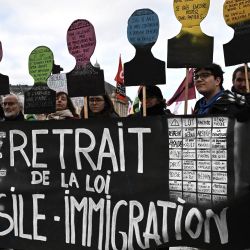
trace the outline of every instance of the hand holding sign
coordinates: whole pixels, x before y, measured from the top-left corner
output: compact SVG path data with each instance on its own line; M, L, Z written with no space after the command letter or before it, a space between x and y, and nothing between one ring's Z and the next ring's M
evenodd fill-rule
M0 73L0 95L4 95L9 93L9 77ZM3 55L3 53L1 41L0 42L0 62L1 62Z
M249 46L250 42L250 4L249 0L243 0L231 1L227 0L224 4L224 18L227 24L234 29L235 33L233 39L228 43L223 46L224 50L225 64L226 66L230 66L238 64L250 62Z
M104 94L104 77L103 70L96 68L91 64L90 59L94 51L96 44L96 40L94 28L92 24L88 21L83 19L78 19L73 22L70 26L67 33L67 41L68 49L70 54L75 57L76 61L76 66L71 72L67 73L67 82L68 92L69 96L73 97L95 95Z
M30 75L34 78L35 84L30 91L25 92L25 98L24 113L32 113L36 114L45 113L50 113L55 111L55 91L48 88L46 82L51 73L53 65L53 54L51 50L47 47L43 46L39 46L32 51L29 57L29 71Z
M192 68L206 65L212 63L213 59L213 38L204 34L201 29L200 26L201 21L206 17L209 7L209 0L181 0L183 1L174 0L174 8L175 14L178 20L182 24L182 28L180 32L177 36L173 38L168 40L168 55L167 64L168 68Z
M127 34L129 42L135 47L136 51L135 57L130 61L124 64L124 82L125 86L151 85L162 84L166 84L165 75L165 62L162 61L155 58L154 57L151 51L152 46L154 45L158 37L159 29L159 21L158 17L156 13L149 9L139 9L134 12L130 17L128 21Z

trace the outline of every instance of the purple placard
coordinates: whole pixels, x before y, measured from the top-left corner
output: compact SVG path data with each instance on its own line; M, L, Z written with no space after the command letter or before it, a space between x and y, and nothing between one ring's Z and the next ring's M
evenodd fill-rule
M68 49L71 55L75 57L76 59L76 65L79 66L84 66L88 63L90 62L90 58L92 55L94 51L96 45L96 41L94 28L92 24L88 21L83 19L78 19L73 22L70 26L67 33L67 39Z
M70 54L75 57L76 61L76 65L72 71L66 74L67 82L67 87L69 96L72 97L95 95L103 94L105 92L104 85L104 75L103 70L95 67L91 64L90 59L94 51L96 44L96 40L94 26L88 21L84 19L78 19L73 22L68 29L67 34L67 41L68 49Z

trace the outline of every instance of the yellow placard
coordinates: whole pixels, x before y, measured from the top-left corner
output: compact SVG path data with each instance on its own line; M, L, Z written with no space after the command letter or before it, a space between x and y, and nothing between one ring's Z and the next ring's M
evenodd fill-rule
M227 24L232 27L239 26L244 26L244 23L249 22L250 22L250 0L226 0L224 4L224 18Z
M199 26L200 22L205 18L208 12L210 1L208 0L174 0L174 10L177 20L182 23L183 27L188 27Z

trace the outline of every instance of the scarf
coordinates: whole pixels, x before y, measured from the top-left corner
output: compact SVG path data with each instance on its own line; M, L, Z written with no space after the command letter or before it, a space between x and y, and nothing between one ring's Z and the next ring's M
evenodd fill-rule
M66 109L64 110L57 111L54 113L52 113L48 115L47 119L50 120L63 120L70 117L74 117L73 116L72 112L68 109Z
M162 101L161 103L155 105L155 106L148 108L147 107L146 113L147 111L147 116L162 115L166 114L165 113L165 109L164 111L165 105ZM141 105L141 116L143 113L143 108Z
M198 114L208 114L209 110L220 97L224 94L224 90L222 90L219 92L214 96L207 102L206 101L204 97L200 100Z

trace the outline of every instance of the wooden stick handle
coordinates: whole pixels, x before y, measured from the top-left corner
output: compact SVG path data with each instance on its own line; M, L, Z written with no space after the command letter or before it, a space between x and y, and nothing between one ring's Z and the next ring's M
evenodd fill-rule
M143 106L143 117L146 117L147 114L146 109L146 86L141 87L144 89L142 89L143 93L143 104L142 102Z
M88 119L88 98L86 95L84 98L84 119Z
M246 83L246 90L248 94L250 92L249 85L248 70L248 66L246 62L244 65L245 69L245 73Z
M188 87L189 81L188 77L189 75L189 68L186 68L186 72L185 87L185 93L184 91L185 95L185 99L184 110L184 115L187 115L188 105L188 89L189 85Z

